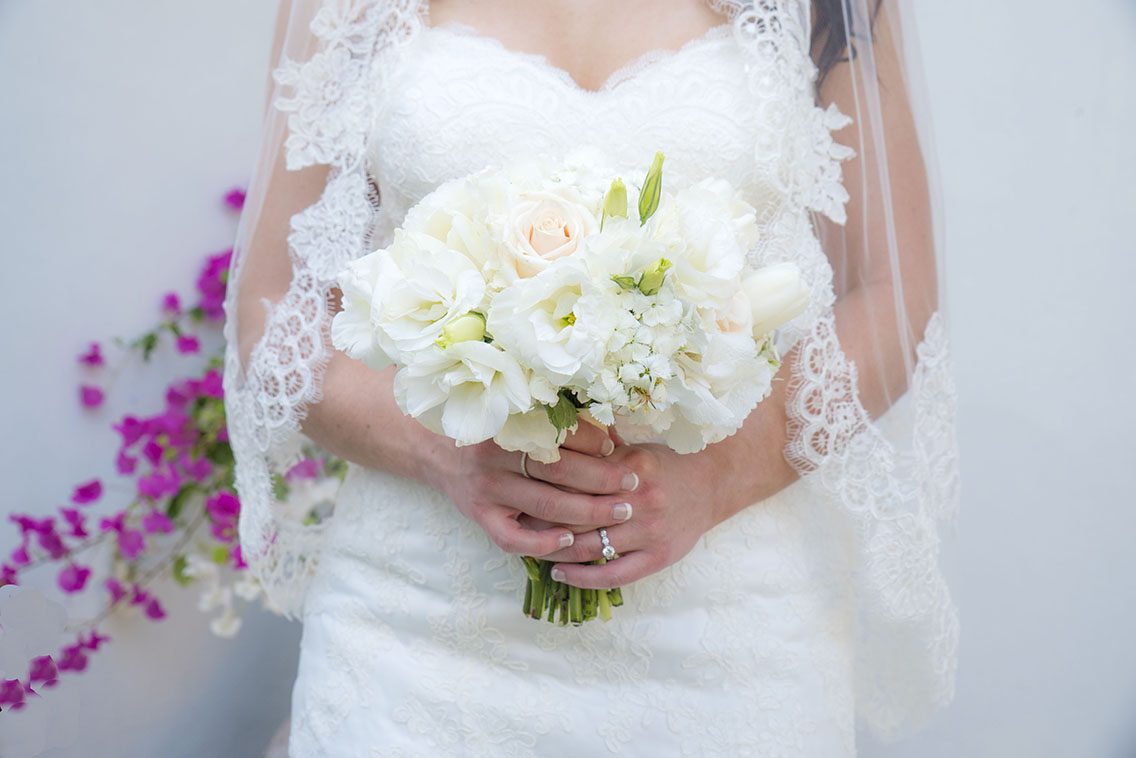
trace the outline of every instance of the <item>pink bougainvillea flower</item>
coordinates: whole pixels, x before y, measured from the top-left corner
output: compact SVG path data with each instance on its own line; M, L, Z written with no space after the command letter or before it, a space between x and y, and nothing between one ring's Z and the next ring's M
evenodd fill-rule
M192 335L181 335L177 337L176 346L179 353L184 354L195 354L199 352L200 348L200 343L197 337Z
M58 670L55 662L51 656L40 656L32 660L29 667L28 682L33 686L38 683L42 683L46 686L52 686L55 682L58 676Z
M69 671L82 672L87 666L88 662L88 658L81 645L76 644L64 647L57 665L59 671Z
M66 521L71 528L70 536L79 539L86 539L89 535L85 528L85 515L77 509L73 508L61 508L60 511Z
M47 552L53 559L61 558L67 554L67 550L60 536L56 530L53 517L43 520L36 532L37 540L41 548Z
M224 398L223 382L221 373L216 370L209 370L202 378L199 391L201 395L217 398Z
M22 567L30 564L30 557L28 553L28 540L26 536L22 544L12 551L10 558L13 564L17 567Z
M227 523L236 521L240 511L240 501L234 493L222 489L206 500L206 507L211 517L214 521Z
M181 314L181 306L179 296L174 292L168 292L163 296L162 303L162 310L165 314L176 317Z
M89 638L84 638L81 632L78 638L78 644L82 647L96 652L103 643L110 641L109 637L100 635L96 630L92 629Z
M174 382L167 388L166 397L167 405L172 408L184 408L196 393L195 388L188 382Z
M96 342L91 342L87 351L79 356L79 361L84 364L90 366L95 367L104 365L105 361L101 351L100 345Z
M215 522L211 524L211 531L214 537L219 541L225 543L231 543L236 539L237 531L235 522Z
M120 450L117 455L115 465L119 474L126 475L132 475L136 469L138 460L134 457L127 455L124 450Z
M142 518L142 525L144 530L147 534L162 533L171 533L175 528L175 524L167 515L158 510L152 510Z
M104 584L111 596L111 605L116 604L126 596L126 590L118 580L114 578L108 578Z
M213 471L213 465L206 457L195 458L191 458L189 454L182 452L179 457L179 464L183 472L189 477L198 483L206 481L211 475Z
M231 554L232 566L237 570L244 570L248 568L248 564L244 561L241 546L237 545L233 550Z
M58 579L58 583L60 587L65 593L72 594L83 590L91 574L91 569L74 563L69 563L60 572Z
M90 385L80 385L80 400L82 405L87 408L95 408L101 406L105 400L105 396L103 392L100 388Z
M227 427L222 427L218 432L216 438L216 442L228 442L229 438L227 430Z
M285 479L290 482L299 479L303 480L310 479L315 479L318 475L321 467L318 461L310 458L306 458L295 465L286 472Z
M231 249L206 259L206 263L197 281L197 288L201 297L199 305L206 317L212 320L222 320L224 316L223 305L229 267L232 254Z
M196 437L191 417L178 408L168 408L166 411L147 420L148 433L152 435L165 435L168 440L168 445L178 448L186 447L192 445Z
M120 532L123 530L126 516L126 511L121 511L110 518L103 517L100 522L100 531L105 532L113 531Z
M18 585L18 573L15 567L3 563L0 567L0 587L11 585Z
M119 551L124 559L128 561L133 561L145 551L145 541L142 532L134 529L125 528L118 532L117 542Z
M123 446L127 447L131 446L139 440L145 432L145 424L137 418L133 416L128 415L123 417L120 423L113 426L114 429L119 432L123 439Z
M156 441L151 439L143 446L142 453L145 458L153 465L158 465L160 462L165 449Z
M160 471L155 471L138 479L137 484L138 495L154 500L158 500L167 495L175 495L181 487L181 475L171 467Z
M166 617L166 614L157 597L150 597L145 604L145 615L152 620L160 620Z
M235 210L242 210L246 197L245 191L239 188L235 188L226 194L224 199L227 206Z
M103 489L101 480L95 479L76 487L72 494L72 502L81 505L86 505L95 502L101 497Z
M0 680L0 707L18 709L24 705L25 699L25 690L23 684L17 679Z

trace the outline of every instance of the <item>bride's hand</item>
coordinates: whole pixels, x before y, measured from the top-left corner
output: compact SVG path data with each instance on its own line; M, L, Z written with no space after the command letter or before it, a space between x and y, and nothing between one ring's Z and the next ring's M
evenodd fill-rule
M562 444L560 461L547 465L528 459L525 466L530 479L521 474L521 452L503 450L491 441L464 447L446 446L437 460L432 484L450 497L461 513L478 524L499 547L506 552L540 557L571 546L575 538L574 529L580 531L590 526L619 524L630 516L629 493L637 488L639 480L634 469L613 453L614 445L605 432L589 424L581 424ZM535 530L522 525L517 518L527 516L555 525ZM571 486L571 492L557 485Z
M627 498L633 507L633 517L625 523L607 527L609 541L619 554L618 558L604 565L588 565L602 555L602 544L597 530L578 534L574 546L543 556L547 560L557 561L552 577L578 587L604 589L624 586L669 566L687 554L705 532L719 521L726 510L715 506L734 497L734 493L724 491L724 481L715 474L712 458L706 451L691 455L680 455L662 444L621 445L608 460L628 466L637 472L641 481L639 488Z

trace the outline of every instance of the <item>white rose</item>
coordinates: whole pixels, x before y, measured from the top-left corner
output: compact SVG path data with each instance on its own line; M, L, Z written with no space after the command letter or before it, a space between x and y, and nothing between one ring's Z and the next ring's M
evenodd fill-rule
M464 254L479 267L487 265L493 243L487 218L494 203L500 196L492 175L484 171L479 174L450 181L440 186L417 203L406 215L401 226L405 231L427 235L444 243L446 248Z
M754 337L759 339L806 311L810 300L810 292L801 279L799 269L793 263L780 263L764 267L749 275L742 282L742 288L751 303Z
M394 396L399 407L432 431L452 437L459 445L474 444L492 438L500 432L510 414L527 412L533 407L528 378L517 361L497 346L483 342L466 341L454 344L444 350L436 347L416 354L413 361L398 371L394 383Z
M395 360L409 363L411 354L430 348L440 339L447 324L482 307L486 289L486 283L479 269L466 255L448 248L435 238L419 233L398 231L393 242L381 255L372 300L372 322L376 328L376 338L384 351Z
M599 230L594 212L582 203L568 196L570 192L541 191L523 194L505 212L503 223L502 256L501 265L507 277L528 278L547 268L554 261L571 255L576 252L582 240Z

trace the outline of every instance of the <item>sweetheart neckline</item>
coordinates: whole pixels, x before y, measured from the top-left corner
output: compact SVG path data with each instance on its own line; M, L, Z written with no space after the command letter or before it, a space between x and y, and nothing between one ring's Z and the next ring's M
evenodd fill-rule
M448 22L437 25L425 24L423 32L440 33L486 45L518 60L526 61L560 80L573 91L585 97L600 98L616 92L622 85L635 81L658 66L694 49L717 42L728 41L732 38L728 33L733 26L732 22L725 22L711 27L701 34L688 40L677 48L654 48L639 55L617 68L608 75L596 90L582 86L568 70L555 64L544 54L523 51L508 47L498 38L483 33L471 25L459 22Z

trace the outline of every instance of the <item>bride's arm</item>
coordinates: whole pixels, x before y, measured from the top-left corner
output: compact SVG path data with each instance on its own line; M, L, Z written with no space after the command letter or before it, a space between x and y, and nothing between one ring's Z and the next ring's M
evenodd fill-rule
M931 229L931 211L925 168L886 12L880 15L874 40L893 214L884 213L879 173L865 168L879 166L876 142L867 137L855 145L858 155L844 164L844 184L850 194L847 226L841 229L826 221L817 230L833 267L837 299L833 311L840 346L851 363L872 368L859 374L859 401L872 418L880 416L906 389L907 369L897 321L891 261L877 251L890 249L885 236L894 233L894 246L903 253L904 316L916 331L906 340L912 351L921 338L923 327L937 306L937 285ZM643 485L631 498L635 514L631 522L609 529L610 542L625 555L604 567L574 564L599 558L602 547L596 534L581 535L574 547L548 557L560 561L561 579L582 587L607 587L624 585L666 567L686 554L706 530L790 485L799 475L783 454L789 440L788 375L796 365L797 349L787 354L771 395L759 404L736 434L693 455L680 455L660 445L621 446L614 456L638 470ZM824 80L820 104L835 103L843 113L857 113L851 66L839 63Z

